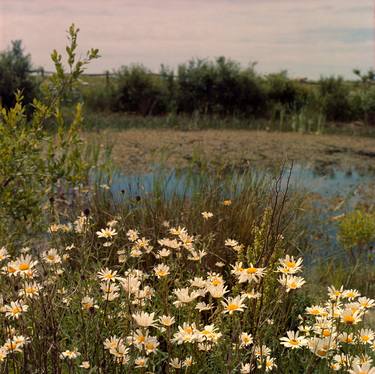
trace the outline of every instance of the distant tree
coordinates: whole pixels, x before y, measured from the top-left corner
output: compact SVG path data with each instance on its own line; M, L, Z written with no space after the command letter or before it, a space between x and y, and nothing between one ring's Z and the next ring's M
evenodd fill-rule
M353 69L353 74L357 76L362 82L363 83L367 83L374 82L375 80L375 71L371 69L366 73L362 73L361 70L357 69Z
M11 42L11 47L0 53L0 102L2 106L8 108L13 106L15 102L15 93L17 90L21 90L24 98L24 103L26 104L30 103L33 97L35 97L35 85L30 75L30 71L32 68L31 57L29 54L25 54L23 49L21 40L16 40Z
M361 119L367 124L375 124L375 89L374 85L375 81L375 71L371 69L366 72L362 72L362 71L358 69L354 69L353 72L359 79L358 85L358 89L353 93L351 99L353 110L355 113L356 117Z

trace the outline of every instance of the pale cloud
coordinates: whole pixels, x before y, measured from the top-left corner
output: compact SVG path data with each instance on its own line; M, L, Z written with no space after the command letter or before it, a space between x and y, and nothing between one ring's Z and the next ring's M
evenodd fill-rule
M239 61L244 65L252 61L258 61L258 69L264 73L286 69L294 76L309 76L315 78L322 74L342 74L350 77L352 68L368 69L373 65L374 57L373 24L373 2L369 0L136 0L50 0L0 0L0 49L4 49L12 39L22 39L27 50L31 53L35 64L51 68L49 53L53 48L63 49L65 42L64 30L74 21L81 29L80 46L83 50L93 46L99 48L103 57L91 65L91 71L102 71L134 62L140 62L154 70L162 63L175 67L193 57L208 58L224 55Z

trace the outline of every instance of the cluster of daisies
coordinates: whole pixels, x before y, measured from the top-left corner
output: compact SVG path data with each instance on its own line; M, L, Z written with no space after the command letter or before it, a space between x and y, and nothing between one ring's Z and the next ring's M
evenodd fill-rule
M194 366L197 362L192 354L181 358L181 352L192 351L208 354L216 349L221 345L227 348L228 342L240 352L238 357L252 357L258 369L269 371L277 368L276 360L271 354L271 349L259 341L255 341L251 333L243 328L240 323L235 333L235 341L231 331L222 332L223 323L232 324L231 318L243 319L246 311L252 303L261 298L258 286L268 272L280 274L278 281L284 293L301 287L305 282L303 278L295 275L302 271L302 258L296 259L288 255L279 260L275 270L268 270L250 263L246 265L244 261L226 262L218 261L213 265L221 271L192 272L185 279L181 279L186 273L181 269L176 269L176 263L182 259L186 262L196 263L199 270L203 258L208 254L207 250L197 247L197 238L189 234L185 227L170 227L167 221L164 225L168 231L169 235L157 241L157 245L152 245L150 240L141 236L137 230L128 230L126 234L129 244L128 248L117 251L119 265L137 263L144 257L151 256L154 261L150 272L145 272L139 268L124 268L122 275L116 270L107 267L100 270L97 275L102 292L101 299L110 302L120 298L123 293L132 311L130 324L134 327L127 336L114 335L107 338L103 346L117 364L132 365L136 368L147 367L151 357L161 351L162 345L169 355L167 364L172 369L179 369ZM111 221L107 226L96 233L99 239L104 240L103 246L111 246L118 235L115 221ZM234 258L242 258L246 247L234 239L226 239L225 246ZM250 373L253 369L253 363L240 361L237 362L237 372ZM164 302L159 315L155 311L156 299ZM95 300L86 298L85 303L86 307L91 308L95 306ZM203 220L211 219L213 214L209 212L202 212ZM226 281L226 272L233 282ZM182 347L178 351L174 347Z
M0 298L0 311L5 318L4 329L4 343L0 348L0 363L5 361L10 354L13 360L15 354L22 352L25 345L32 343L30 337L22 334L17 329L17 321L22 320L46 287L52 284L60 277L64 274L64 270L63 263L68 261L70 257L70 252L74 247L73 245L66 247L63 254L59 254L58 249L52 248L41 253L37 258L30 253L31 251L29 247L25 247L20 250L21 254L13 260L5 247L0 247L0 257L1 273L3 277L2 288L3 292ZM69 357L69 351L61 352L61 358ZM41 273L48 271L49 276L42 280ZM3 301L5 297L9 302ZM64 293L63 288L59 292ZM68 304L68 300L64 301Z
M293 350L306 349L318 357L325 360L329 368L334 371L344 370L350 373L375 373L375 369L372 365L375 351L375 332L371 329L366 327L366 317L371 324L371 309L375 307L375 300L360 295L358 290L328 287L328 301L321 305L314 305L306 308L305 315L300 317L300 323L297 331L288 331L287 336L280 339L282 345Z
M54 302L62 302L64 313L60 325L64 329L64 318L70 321L66 324L71 330L71 320L76 321L80 338L74 338L75 331L64 331L65 336L72 335L60 342L58 357L62 364L84 371L88 369L95 370L104 363L110 367L151 373L182 370L195 373L210 358L220 357L225 368L235 373L272 372L280 369L275 355L284 349L305 349L318 359L324 359L331 370L342 370L351 373L373 373L371 354L375 349L375 333L367 327L365 317L375 305L375 301L362 296L355 290L329 288L329 300L326 304L307 307L305 316L301 316L298 331L290 331L276 343L274 335L265 333L290 293L304 285L302 258L285 255L262 266L249 254L250 248L230 237L221 245L227 252L227 256L220 255L196 235L192 235L183 227L171 227L167 221L163 223L167 234L161 239L154 241L143 236L135 229L125 230L126 244L118 245L116 241L122 229L118 219L111 220L100 230L89 230L94 227L87 215L82 214L72 224L52 225L48 233L73 233L80 238L96 236L95 249L112 254L94 264L89 249L86 259L84 250L76 245L60 245L63 249L52 248L33 254L30 248L22 248L18 257L11 257L6 248L0 248L1 282L8 292L5 299L0 299L0 310L6 327L0 342L0 363L19 359L28 352L24 347L34 345L35 329L29 326L34 320L39 298L48 300L53 289L58 295ZM78 278L72 273L71 260L77 256L81 259ZM201 219L205 221L213 217L212 213L203 211ZM251 323L257 319L259 325Z

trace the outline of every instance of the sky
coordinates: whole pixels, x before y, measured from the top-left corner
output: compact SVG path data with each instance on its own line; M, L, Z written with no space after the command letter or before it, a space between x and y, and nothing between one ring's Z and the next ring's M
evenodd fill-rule
M250 63L257 62L256 68L261 74L288 70L290 76L315 79L323 75L342 75L351 79L353 67L365 70L374 67L374 12L375 0L73 0L0 0L0 50L4 50L12 40L22 39L25 51L31 54L34 65L52 69L49 54L55 48L63 52L66 44L66 30L73 21L80 29L78 44L82 53L92 47L99 48L102 57L90 65L88 72L102 72L133 63L141 63L157 73L161 63L174 68L192 58L214 58L222 55L235 60L246 66Z

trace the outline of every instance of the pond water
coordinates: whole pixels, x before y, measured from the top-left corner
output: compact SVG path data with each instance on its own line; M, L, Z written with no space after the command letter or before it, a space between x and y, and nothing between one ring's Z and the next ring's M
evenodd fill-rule
M291 170L290 181L290 187L295 190L301 190L308 194L312 206L309 219L309 228L312 246L311 254L304 254L307 262L313 263L315 258L332 258L342 256L343 252L337 241L337 217L355 208L359 203L374 204L375 188L375 176L370 174L364 174L354 169L341 170L333 168L327 169L317 169L307 165L295 164ZM167 197L176 194L188 196L200 190L199 185L205 177L201 172L193 172L190 168L189 171L175 171L161 172L157 170L152 173L128 176L118 173L113 175L110 185L110 189L115 199L121 199L125 195L133 197L146 195L157 189ZM244 182L240 173L234 173L230 177L238 192ZM253 170L254 178L270 177L266 171ZM282 188L286 188L288 177L287 172L282 177Z
M325 198L342 197L349 198L355 202L358 198L358 192L362 189L374 185L375 179L375 175L363 174L354 169L348 169L345 171L333 168L320 170L307 165L295 164L291 172L290 185L294 188L304 189L308 192L320 195ZM142 195L153 191L156 185L162 183L162 187L167 195L174 193L191 193L196 184L202 176L202 174L192 172L178 171L170 171L168 172L157 170L154 172L138 175L126 175L119 173L115 173L112 178L110 185L111 192L116 196L122 192L131 196ZM282 185L286 186L288 175L284 172ZM236 181L241 182L241 175L236 173L234 177ZM261 176L262 172L255 168L254 172Z

